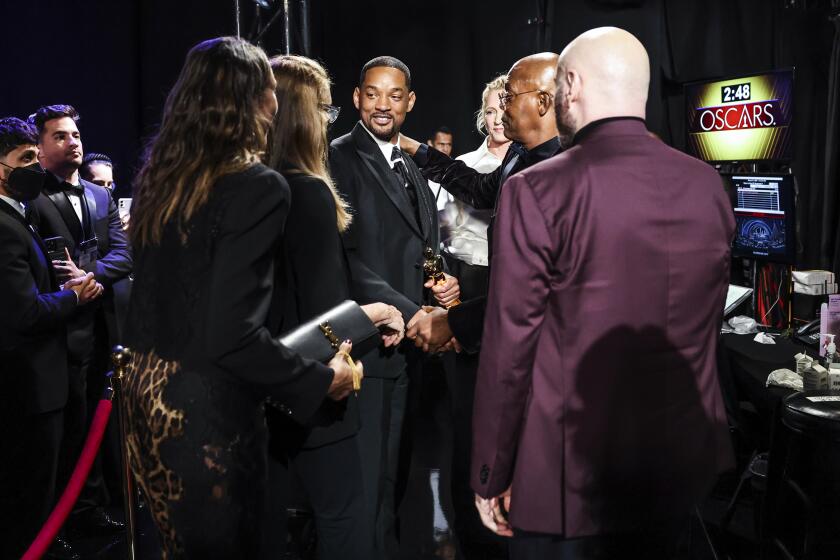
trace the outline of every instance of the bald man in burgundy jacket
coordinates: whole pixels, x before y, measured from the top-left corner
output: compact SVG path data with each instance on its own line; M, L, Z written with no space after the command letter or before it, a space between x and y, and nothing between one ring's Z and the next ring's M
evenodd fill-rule
M475 398L472 483L485 524L511 539L511 558L612 558L628 552L622 535L633 535L633 550L650 545L644 558L668 557L683 522L712 485L718 473L731 466L732 453L715 364L715 352L728 282L729 248L735 221L720 179L713 167L672 149L648 133L643 120L648 80L648 60L643 46L629 33L611 27L585 32L565 50L558 65L556 103L558 126L566 151L508 179L501 194L494 238L490 291ZM509 518L502 516L500 502L509 507Z

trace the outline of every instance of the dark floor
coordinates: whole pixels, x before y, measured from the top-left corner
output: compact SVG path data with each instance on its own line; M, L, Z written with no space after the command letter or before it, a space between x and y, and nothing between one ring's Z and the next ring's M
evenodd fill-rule
M414 449L409 462L409 474L399 515L402 554L400 560L433 560L440 559L495 560L501 557L492 550L464 555L453 532L454 518L452 499L449 491L452 441L449 419L450 409L445 378L441 371L433 371L416 385L419 389L414 398L411 431L413 435ZM690 532L691 559L696 560L716 559L749 560L758 559L753 502L750 485L745 485L741 499L726 533L720 532L719 523L737 482L734 474L722 478L712 495L700 509L704 525L695 519ZM124 536L111 538L77 538L71 542L84 559L121 560L127 557ZM157 560L160 556L158 540L146 508L138 514L137 560ZM119 508L110 508L115 517L122 518Z

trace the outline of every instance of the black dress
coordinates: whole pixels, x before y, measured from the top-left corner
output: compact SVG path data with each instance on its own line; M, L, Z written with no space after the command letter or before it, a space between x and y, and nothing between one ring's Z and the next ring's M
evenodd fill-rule
M188 224L184 241L174 223L166 227L161 243L135 251L135 282L131 299L126 339L134 354L126 382L130 465L148 500L168 558L249 558L257 555L261 514L264 510L266 442L262 404L269 398L279 411L305 424L323 402L334 373L324 365L300 358L274 340L267 325L274 294L275 263L289 206L289 188L281 176L261 164L218 180L207 201Z
M268 407L268 416L272 439L272 455L278 460L291 462L293 477L301 485L291 489L293 497L300 488L315 516L318 538L318 557L323 560L337 558L349 560L369 558L373 530L365 525L365 507L360 459L356 437L359 427L358 397L353 393L343 402L326 401L305 427ZM278 286L277 333L287 331L352 297L349 271L336 222L336 205L331 191L321 179L285 168L281 170L291 189L291 207L285 228L277 270ZM274 484L284 484L282 475Z

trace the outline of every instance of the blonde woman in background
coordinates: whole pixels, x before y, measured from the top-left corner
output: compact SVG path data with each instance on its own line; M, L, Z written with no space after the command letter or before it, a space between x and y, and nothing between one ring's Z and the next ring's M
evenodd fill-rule
M444 191L440 194L445 195L450 199L441 215L441 227L445 227L449 233L444 242L446 253L450 258L449 263L463 268L467 275L474 278L474 282L466 281L471 286L462 286L462 299L467 300L477 295L483 295L487 278L488 251L487 238L487 229L490 219L490 210L477 210L455 199ZM504 76L498 76L486 85L482 94L482 107L476 114L476 126L479 132L487 136L477 149L456 158L480 173L490 173L501 165L511 141L505 137L499 98L499 94L504 92ZM474 271L473 267L484 267ZM461 263L452 263L454 259Z

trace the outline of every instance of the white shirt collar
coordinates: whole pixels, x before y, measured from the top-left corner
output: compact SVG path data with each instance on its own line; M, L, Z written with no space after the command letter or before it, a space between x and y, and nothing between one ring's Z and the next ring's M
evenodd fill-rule
M20 202L14 199L4 195L0 195L0 199L6 202L21 214L21 216L25 216L25 209L24 205Z
M383 154L390 167L393 168L394 162L391 161L391 157L393 152L394 147L399 147L399 132L396 138L395 142L390 142L384 141L378 138L360 121L360 123L365 131L371 136Z
M494 157L496 157L489 149L490 136L488 135L485 140L485 141L481 143L479 150L480 151L482 155L488 154Z
M462 155L455 158L464 161L470 167L476 168L481 165L480 173L486 173L485 166L493 165L497 166L501 164L502 160L489 150L489 137L487 137L479 146L476 150Z

